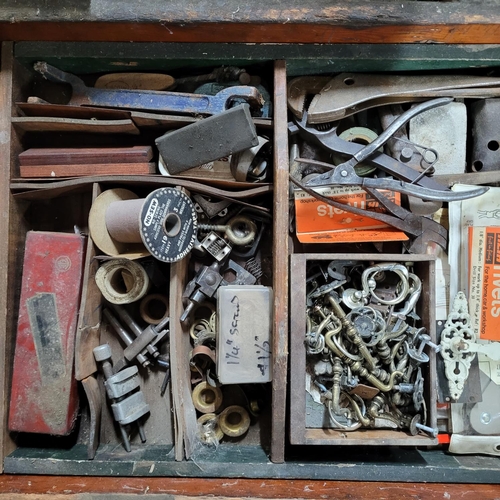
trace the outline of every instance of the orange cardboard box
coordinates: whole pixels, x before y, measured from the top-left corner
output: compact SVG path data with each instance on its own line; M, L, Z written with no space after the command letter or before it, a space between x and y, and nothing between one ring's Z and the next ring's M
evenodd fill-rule
M295 191L296 231L298 240L303 243L361 242L386 241L408 241L406 234L384 223L366 216L360 216L331 206L299 189ZM349 186L316 187L315 191L335 201L363 209L381 212L386 212L374 198L361 188ZM401 196L398 192L383 190L382 192L392 201L399 205Z
M471 226L469 230L469 304L472 326L479 338L485 340L500 341L500 227L483 227Z

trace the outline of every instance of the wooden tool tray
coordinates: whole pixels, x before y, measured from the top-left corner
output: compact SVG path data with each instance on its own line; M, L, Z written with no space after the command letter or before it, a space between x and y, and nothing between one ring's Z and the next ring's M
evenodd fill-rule
M93 44L82 44L80 53L72 44L37 44L21 43L14 48L9 43L3 45L0 84L3 109L0 119L6 140L0 142L2 157L9 160L2 174L4 185L2 207L8 218L2 218L0 229L9 237L2 241L0 268L6 271L8 278L1 283L0 297L7 314L0 327L0 353L4 378L3 394L0 403L2 416L8 413L12 358L14 353L24 240L29 229L72 232L76 224L83 233L88 233L87 218L92 202L100 191L112 187L139 188L143 192L165 185L165 179L158 176L94 176L78 179L52 180L26 180L19 177L18 154L31 145L61 145L69 135L61 131L29 137L15 107L15 102L23 102L45 83L29 69L34 62L43 59L70 72L84 73L82 62L90 64L90 75L112 71L134 58L138 63L133 69L167 71L183 67L217 66L223 64L262 64L272 81L273 121L256 124L272 136L274 151L272 196L273 224L272 230L273 346L273 380L270 384L271 406L262 439L258 432L247 442L221 444L217 449L202 448L193 461L185 459L186 442L192 434L178 418L187 411L174 396L187 394L189 383L184 362L189 347L186 334L178 320L182 309L179 294L187 279L187 260L171 265L170 304L173 316L171 333L179 342L175 355L180 364L179 373L171 382L173 415L160 424L168 430L156 441L134 445L131 453L126 453L117 437L110 432L98 448L94 460L88 460L88 448L96 437L89 434L91 414L83 407L78 431L66 439L43 436L14 436L3 426L2 444L4 472L20 474L158 476L350 479L355 480L486 482L497 481L498 463L491 457L456 457L448 455L441 449L425 450L426 445L436 445L433 439L399 434L382 437L373 430L370 449L363 444L345 448L339 440L323 439L300 425L290 434L297 410L288 410L287 399L291 402L304 387L298 354L301 346L294 329L303 312L295 301L300 295L296 272L312 254L317 259L331 258L332 250L314 246L303 247L290 235L288 167L289 163L286 92L287 78L305 74L330 73L329 61L336 60L335 70L372 70L391 62L394 72L417 68L408 64L417 51L427 69L447 69L478 64L460 49L443 48L443 58L437 57L425 44L411 49L405 44L396 60L386 46L371 52L366 47L304 46L298 54L293 46L269 46L269 52L249 45L235 44L205 48L196 43L185 47L181 59L173 56L174 44L159 45L153 60L144 47L124 43L106 50ZM99 334L101 300L92 280L96 269L95 250L90 239L87 251L80 322L83 343L94 345ZM166 130L193 119L153 117L135 113L134 125L151 137L159 130ZM432 259L419 257L419 264L428 279L432 276ZM434 399L434 365L430 365L427 398ZM500 65L500 55L484 52L485 65ZM119 135L125 143L137 141L143 134ZM432 321L432 312L425 302L422 313ZM489 182L498 182L498 174L483 176ZM289 323L292 352L288 357L288 337ZM469 174L465 174L455 181L468 182ZM68 141L77 145L86 139L78 138ZM189 190L188 178L178 182ZM216 185L229 189L237 189L235 185ZM67 98L63 87L57 92ZM290 254L292 272L289 276ZM433 413L431 423L438 417Z

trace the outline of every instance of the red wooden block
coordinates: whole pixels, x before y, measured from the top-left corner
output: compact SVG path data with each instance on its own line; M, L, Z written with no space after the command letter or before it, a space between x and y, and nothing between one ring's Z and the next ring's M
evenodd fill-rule
M12 385L9 419L9 429L13 431L59 435L66 435L70 433L75 422L78 410L78 398L76 381L73 375L74 346L84 257L84 238L77 234L32 231L27 234L26 242Z

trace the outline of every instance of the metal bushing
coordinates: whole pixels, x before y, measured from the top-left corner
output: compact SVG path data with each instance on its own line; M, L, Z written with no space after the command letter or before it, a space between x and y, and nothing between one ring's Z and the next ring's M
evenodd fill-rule
M219 416L219 425L223 433L228 436L233 437L241 436L248 431L250 424L250 418L248 412L241 406L234 405L226 408Z
M199 436L202 441L207 444L212 444L217 443L225 436L220 427L218 420L218 416L214 413L207 413L199 417L197 421L199 429Z
M200 382L193 390L192 396L193 404L197 410L204 414L213 413L221 406L223 398L220 388L211 386L206 382Z
M140 304L140 317L147 323L153 325L159 324L162 320L168 316L169 312L169 299L166 295L160 294L149 294L143 298Z

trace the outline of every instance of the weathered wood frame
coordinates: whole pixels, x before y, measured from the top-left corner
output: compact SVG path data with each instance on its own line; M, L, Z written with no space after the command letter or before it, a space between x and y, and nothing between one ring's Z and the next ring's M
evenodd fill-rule
M0 38L4 40L63 40L188 42L307 43L417 43L490 44L500 42L500 12L487 4L460 2L419 1L391 2L372 2L352 1L347 4L340 2L289 0L285 5L276 0L260 0L247 4L230 1L209 2L200 0L186 4L179 2L165 4L161 2L150 1L137 3L132 0L111 4L105 0L55 1L42 8L38 5L19 7L16 1L4 1L0 9Z
M0 8L0 40L126 41L189 42L190 47L205 47L210 51L217 46L192 43L218 39L227 42L231 50L239 50L234 42L242 42L239 47L254 49L253 43L280 39L268 52L265 45L254 50L271 58L299 54L299 59L313 61L316 55L327 61L332 50L337 57L347 54L344 64L358 63L348 54L361 54L368 63L375 46L392 49L382 59L391 59L394 63L391 70L456 68L498 64L499 45L485 45L499 43L499 13L486 6L465 3L419 2L362 4L356 2L340 7L328 4L327 11L316 3L312 8L300 3L292 18L266 17L270 4L264 9L254 2L238 12L209 3L218 16L197 23L201 4L191 11L193 24L184 29L188 18L176 18L176 13L156 10L143 2L131 8L127 1L107 9L105 0L95 0L93 14L76 9L61 9L54 3L37 14L36 7L21 10L4 3ZM498 465L495 459L484 457L452 457L436 451L429 454L415 452L422 467L376 467L377 473L372 475L370 467L333 466L329 464L317 464L313 475L301 462L249 471L251 477L309 477L360 480L498 482ZM127 479L75 477L73 483L62 477L26 476L3 476L0 491L42 492L54 489L54 493L91 491L100 492L128 492L129 486L151 492L192 493L207 492L208 484L186 479L176 479L168 488L163 478ZM0 311L6 311L0 315L0 367L4 368L12 354L12 342L5 338L6 329L15 326L13 311L6 308L7 298L15 294L12 287L19 259L15 254L21 243L8 230L16 226L19 216L11 211L12 197L8 188L9 175L4 167L1 180L0 270L10 273L7 279L0 281ZM0 152L4 166L10 162L10 146L3 133L9 134L12 98L12 44L5 44L3 50L0 94L2 99ZM307 481L274 481L268 496L282 496L284 487L290 496L313 496L323 494L349 494L354 488L361 494L360 483L313 482ZM229 494L259 496L263 484L260 480L237 480ZM56 461L41 462L26 457L26 471L56 474L61 472ZM363 493L368 499L378 495L381 482L362 485ZM180 471L166 471L167 475L179 473L206 476L213 468L203 473L195 464ZM435 485L434 491L463 493L468 488L458 485ZM219 495L227 486L223 480L211 480L211 491ZM7 434L0 436L3 451L10 452L14 445ZM1 386L3 406L8 397L10 381L4 378ZM493 497L497 490L475 485L475 489ZM227 21L214 31L213 27L222 17ZM310 73L317 71L318 64L307 64ZM284 17L293 6L289 2L287 9L279 11ZM428 491L425 486L417 491L424 496ZM396 484L394 498L402 495ZM325 45L313 45L318 39L324 40ZM313 28L320 23L319 38ZM274 33L275 24L286 24ZM302 66L293 74L304 74ZM87 8L90 2L76 2ZM391 485L386 483L383 490L389 491ZM310 45L291 45L296 41ZM175 42L167 45L175 50ZM471 44L467 46L442 44L451 44ZM432 42L412 45L413 42ZM499 180L493 176L488 182ZM224 469L217 469L222 476Z

